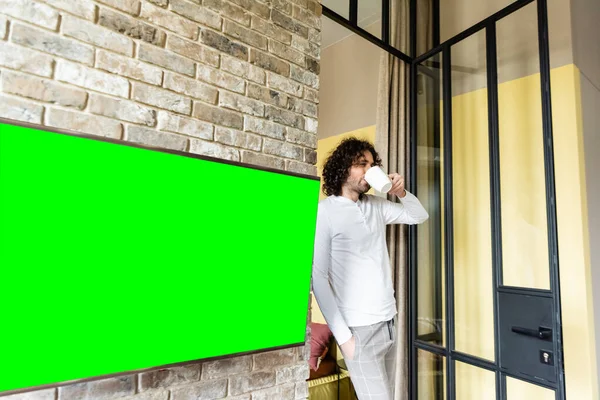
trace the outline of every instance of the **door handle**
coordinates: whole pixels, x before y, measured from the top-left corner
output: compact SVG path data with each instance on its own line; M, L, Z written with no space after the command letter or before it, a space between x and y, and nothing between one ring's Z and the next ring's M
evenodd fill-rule
M538 330L521 327L513 326L511 330L515 333L522 335L533 337L538 339L548 341L552 341L552 329L541 327L540 326Z

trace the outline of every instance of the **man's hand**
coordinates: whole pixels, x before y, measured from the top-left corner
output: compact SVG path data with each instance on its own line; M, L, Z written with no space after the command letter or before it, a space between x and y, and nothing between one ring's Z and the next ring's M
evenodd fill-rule
M388 194L392 194L398 196L396 197L402 198L406 196L406 192L404 186L404 177L396 173L395 173L388 175L391 180L393 185Z
M344 357L345 358L351 361L354 359L355 349L355 338L353 335L349 340L342 344L340 346L342 352Z

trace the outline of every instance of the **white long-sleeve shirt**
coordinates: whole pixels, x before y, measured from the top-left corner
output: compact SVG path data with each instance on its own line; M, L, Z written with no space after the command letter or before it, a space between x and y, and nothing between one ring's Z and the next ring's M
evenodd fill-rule
M331 196L319 202L314 251L312 280L315 297L324 316L338 343L343 344L352 337L349 327L370 325L393 318L397 312L386 240L386 224L416 224L424 222L429 216L417 198L407 191L405 197L400 199L402 203L395 203L379 197L368 195L356 202L342 196Z

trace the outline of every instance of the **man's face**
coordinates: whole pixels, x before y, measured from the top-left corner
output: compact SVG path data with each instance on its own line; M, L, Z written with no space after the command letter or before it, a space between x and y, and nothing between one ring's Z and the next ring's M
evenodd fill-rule
M349 175L346 182L344 186L349 189L358 193L361 194L365 193L371 188L364 178L367 171L369 169L374 165L374 160L371 152L367 150L363 152L363 155L351 166L349 171Z

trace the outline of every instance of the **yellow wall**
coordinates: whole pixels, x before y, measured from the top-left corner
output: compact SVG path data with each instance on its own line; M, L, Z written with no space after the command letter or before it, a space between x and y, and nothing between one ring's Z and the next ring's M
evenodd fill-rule
M567 396L574 399L598 399L590 279L591 272L588 257L587 216L580 113L579 73L574 64L551 70L560 270ZM489 159L488 154L486 89L453 97L453 152L454 184L456 345L458 350L493 360L493 310L490 239ZM549 288L546 220L540 94L540 76L536 74L499 85L499 107L504 279L506 284L545 288ZM457 393L462 393L461 399L493 398L494 384L488 385L485 379L468 379L473 374L467 369L457 369ZM530 395L537 399L536 388L512 382L511 398Z

